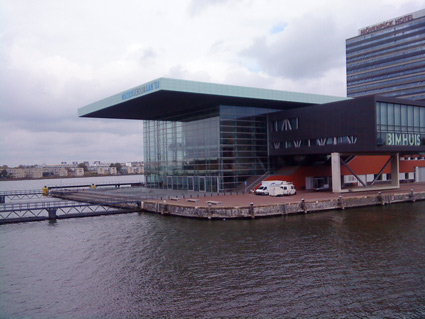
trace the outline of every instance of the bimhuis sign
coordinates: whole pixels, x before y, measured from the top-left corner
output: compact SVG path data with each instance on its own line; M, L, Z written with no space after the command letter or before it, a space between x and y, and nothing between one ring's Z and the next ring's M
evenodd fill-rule
M387 133L386 136L386 143L384 143L388 146L421 146L421 139L420 134L406 133Z

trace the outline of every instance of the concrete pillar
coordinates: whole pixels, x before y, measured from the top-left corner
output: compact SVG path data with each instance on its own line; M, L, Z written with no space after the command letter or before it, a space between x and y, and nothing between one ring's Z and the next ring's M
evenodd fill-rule
M340 157L340 153L332 153L331 156L332 177L332 191L336 193L340 193L342 191L341 184L341 168Z
M391 160L391 185L396 187L398 188L400 187L399 174L399 153L395 153L397 154L392 155Z
M57 208L49 208L47 209L48 213L48 219L51 220L56 220L57 215L56 217Z
M167 208L167 203L165 199L163 202L162 212L161 210L161 214L162 216L165 212L166 214Z
M210 203L208 203L207 217L210 221L212 218L212 206L211 208L212 204Z
M305 200L303 197L301 200L300 208L305 212L303 213L307 213L307 209L306 207Z
M342 197L343 196L339 196L338 201L338 205L343 211L345 208L344 203Z

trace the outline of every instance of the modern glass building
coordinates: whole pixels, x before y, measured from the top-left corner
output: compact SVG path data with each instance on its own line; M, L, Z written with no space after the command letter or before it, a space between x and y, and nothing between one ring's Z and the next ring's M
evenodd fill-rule
M144 121L145 169L148 184L157 187L166 187L172 189L206 190L215 191L232 189L253 175L264 175L269 169L269 165L267 153L267 114L277 110L264 108L246 107L240 107L225 105L217 105L206 109L186 113L184 121L170 118L166 121Z
M347 97L355 97L376 94L393 97L399 97L417 100L425 100L425 9L358 30L360 35L346 40Z
M226 85L161 78L79 109L79 116L87 117L138 119L143 120L145 176L148 186L171 189L185 189L199 191L219 191L232 190L252 176L260 176L268 173L272 169L269 155L268 126L268 115L284 110L343 100L347 98Z
M425 152L425 101L398 98L373 95L354 99L238 86L160 78L78 109L80 117L113 118L143 120L143 130L145 174L147 185L154 188L216 192L228 191L264 179L269 175L287 175L284 180L291 180L299 187L310 187L307 181L316 176L329 178L325 168L332 155L332 165L340 159L344 161L359 155L382 155L391 157L391 174L398 176L398 154L420 154ZM341 191L340 169L338 165L332 167L332 178L336 191ZM367 171L373 172L373 163L364 163L362 168L372 166ZM394 177L394 187L398 186L398 178ZM298 173L294 175L294 166Z

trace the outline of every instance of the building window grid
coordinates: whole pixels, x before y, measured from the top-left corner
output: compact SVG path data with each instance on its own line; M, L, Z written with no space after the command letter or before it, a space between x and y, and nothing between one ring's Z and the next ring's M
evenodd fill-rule
M406 47L402 44L399 44L395 42L388 42L378 47L373 46L365 50L357 51L350 55L350 54L346 53L346 62L347 66L351 66L354 63L360 63L357 61L366 61L374 58L383 57L387 57L392 55L401 51L405 51L410 52L410 49ZM414 47L418 46L418 43L422 43L417 40L424 40L425 38L424 36L419 37L413 37L408 39ZM383 53L388 51L388 53Z
M396 133L419 134L420 136L422 145L425 145L425 108L416 106L381 102L377 102L376 107L376 118L378 139L384 141L387 133Z
M401 59L398 58L408 55L408 54L413 56L414 55L419 52L423 52L425 51L425 47L423 45L418 47L407 49L403 48L403 49L396 52L386 54L382 54L376 55L372 57L359 59L357 61L351 62L349 63L347 60L347 69L351 70L356 69L360 69L363 65L372 63L375 64L378 62L391 59L393 61L397 62Z
M360 85L364 83L373 83L377 81L385 82L385 80L391 79L393 77L399 77L398 80L407 79L408 79L413 75L420 73L425 74L425 61L423 63L424 67L411 69L412 70L405 70L400 72L388 73L384 75L364 78L359 80L353 80L353 77L346 78L348 82L349 81L351 86L358 85ZM389 81L388 81L385 83L389 83Z
M420 74L416 75L415 74L411 74L406 76L395 79L393 79L390 77L386 80L382 80L378 82L367 82L363 85L359 84L355 86L348 88L355 92L356 89L359 88L366 87L372 89L377 87L382 88L384 88L384 86L389 86L393 88L397 88L392 85L399 83L405 82L409 82L413 80L425 80L425 71ZM409 84L407 83L402 83L405 84Z
M378 70L370 72L367 71L359 72L359 74L352 74L348 76L347 75L347 80L351 82L352 79L356 79L357 78L373 76L378 74L382 74L383 73L388 74L388 76L392 76L392 72L400 70L406 70L407 68L411 68L419 66L421 67L425 65L425 59L421 59L423 60L415 60L404 63L401 63L394 66L390 66L386 68L381 68Z
M350 48L346 47L346 56L349 58L354 58L358 57L363 56L370 53L377 52L384 52L384 50L392 50L398 47L403 46L404 49L404 43L416 43L423 39L423 34L425 30L425 27L421 29L416 29L415 32L409 33L404 33L376 41L370 41L363 46L353 47Z
M404 41L396 40L391 42L391 44L387 43L378 46L374 46L370 48L356 51L351 54L347 54L347 58L346 61L347 65L348 65L359 60L364 60L376 56L381 56L388 53L398 53L401 49L405 51L413 47L416 47L425 44L425 36L418 36L418 37L402 39ZM399 48L402 46L402 49Z
M363 94L371 94L378 93L384 91L385 93L388 89L395 90L403 90L411 88L421 87L425 87L425 76L423 73L422 75L415 77L404 78L402 82L408 81L410 82L398 85L393 85L402 81L398 80L390 81L377 84L367 84L353 88L348 88L347 90L349 94L359 93L360 92ZM422 80L411 83L410 80L416 80Z
M346 69L348 73L359 72L363 72L372 68L376 67L383 68L394 65L398 65L405 62L410 60L415 62L424 61L423 56L424 57L423 53L425 52L424 48L420 48L412 52L404 52L396 56L392 56L388 55L375 57L376 58L369 59L346 65Z
M347 70L347 96L354 97L373 94L381 94L388 96L411 98L415 100L424 98L425 82L423 73L425 69L425 51L424 47L425 39L425 18L421 17L414 20L364 35L360 35L346 40Z
M414 61L409 61L404 58L404 62L396 61L391 62L387 67L382 67L384 62L380 64L380 70L372 70L366 67L361 68L362 63L378 60L384 58L382 55L390 52L395 52L399 51L398 46L403 46L403 54L412 53L409 48L416 47L415 51L419 51L418 45L424 42L425 20L423 18L408 23L347 40L347 96L358 96L370 94L384 94L388 96L405 96L414 99L418 99L422 98L425 85L421 84L423 77L419 74L424 68L425 59L419 60L416 56ZM389 81L384 81L388 78L393 78L397 76L404 76L400 79L392 79ZM369 84L371 81L381 81L378 83ZM388 54L384 57L392 56L394 59L394 54ZM370 56L376 56L371 61ZM354 61L359 61L359 63L351 63ZM391 88L390 85L397 85ZM417 66L417 70L412 69ZM417 83L410 83L414 81Z
M408 62L414 58L418 60L423 60L421 59L425 58L425 52L421 54L415 55L414 57L410 56L402 59L392 60L387 62L379 63L375 63L368 66L355 68L353 69L348 69L347 67L347 75L357 72L361 72L382 67L383 68L388 66L392 66L394 64L403 63Z
M147 183L152 186L178 189L190 188L188 189L213 191L233 188L251 175L262 174L268 169L267 144L267 130L266 117L261 115L275 110L227 106L216 107L217 117L190 122L152 121L144 121L144 141L145 167ZM221 138L226 131L234 132L231 141ZM202 141L198 140L201 135L205 139ZM245 118L240 118L242 113ZM222 154L225 150L228 154Z
M356 93L350 94L351 98L352 97L375 94L385 94L385 96L392 97L401 97L401 98L409 96L412 99L419 99L421 95L424 91L425 89L425 85L422 85L409 90L404 89L400 90L392 91L392 88L388 88L387 90L383 89L371 91L364 91Z

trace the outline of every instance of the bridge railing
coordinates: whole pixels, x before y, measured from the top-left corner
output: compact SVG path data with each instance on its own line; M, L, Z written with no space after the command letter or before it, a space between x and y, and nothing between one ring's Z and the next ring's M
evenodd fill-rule
M40 190L16 190L4 191L0 191L0 196L16 195L29 194L42 194L42 189L38 189Z
M64 218L79 217L95 216L120 213L131 212L137 211L141 204L140 199L129 199L125 200L116 200L104 201L97 203L78 202L66 201L17 203L2 205L0 208L0 224L25 221L48 220L52 220Z
M38 202L16 203L5 204L0 207L0 213L10 211L34 210L39 209L54 209L74 207L93 206L97 205L108 206L114 206L140 202L140 199L133 199L119 200L105 200L101 202L86 202L64 201Z

